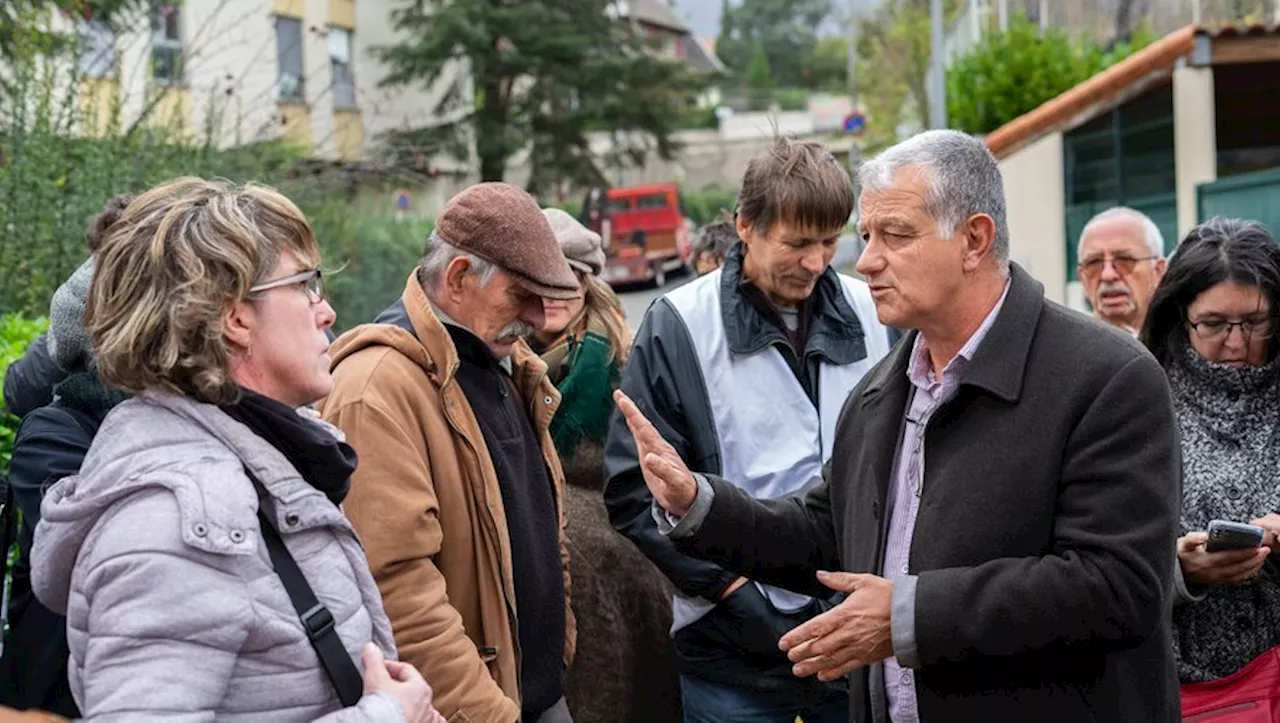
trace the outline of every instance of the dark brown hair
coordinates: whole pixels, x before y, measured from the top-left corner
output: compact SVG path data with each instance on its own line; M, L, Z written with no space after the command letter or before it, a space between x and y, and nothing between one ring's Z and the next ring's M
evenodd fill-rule
M121 194L108 200L103 209L90 220L86 227L85 241L90 254L96 254L108 229L117 222L134 198L133 194Z
M844 227L853 212L855 199L850 178L832 154L817 142L798 142L779 136L770 148L751 159L744 175L736 214L760 234L768 233L775 221L783 220L804 229L832 230Z

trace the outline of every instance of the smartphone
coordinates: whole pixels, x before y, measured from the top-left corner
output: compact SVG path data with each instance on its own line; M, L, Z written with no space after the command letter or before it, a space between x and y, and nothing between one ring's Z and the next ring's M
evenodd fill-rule
M1222 520L1212 520L1207 527L1208 540L1205 548L1207 552L1214 552L1228 550L1253 549L1261 546L1264 538L1264 529L1258 526Z

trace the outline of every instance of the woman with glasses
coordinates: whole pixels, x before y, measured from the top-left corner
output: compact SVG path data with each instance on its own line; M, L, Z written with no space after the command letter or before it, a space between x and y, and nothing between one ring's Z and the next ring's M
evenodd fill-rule
M336 316L324 299L315 236L298 208L273 189L183 178L136 197L110 229L99 250L83 319L103 381L136 396L119 404L104 420L77 475L55 481L44 496L32 554L32 588L45 605L68 618L70 689L85 720L443 721L431 705L431 690L413 667L383 659L396 648L359 540L339 509L357 459L349 445L305 407L331 391L326 331Z
M1215 218L1193 229L1179 247L1155 293L1141 338L1166 370L1181 431L1183 463L1181 533L1177 546L1176 602L1173 614L1178 670L1181 682L1204 682L1228 676L1280 642L1280 568L1276 567L1277 534L1280 530L1280 382L1276 361L1275 314L1280 308L1280 248L1265 228L1255 222ZM1262 546L1255 549L1207 552L1205 528L1215 519L1261 525L1267 532Z

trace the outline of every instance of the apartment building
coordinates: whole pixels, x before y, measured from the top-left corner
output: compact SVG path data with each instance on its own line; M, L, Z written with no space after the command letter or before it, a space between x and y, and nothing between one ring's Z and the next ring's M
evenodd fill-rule
M443 94L453 83L467 83L465 74L451 72L432 88L383 89L377 85L387 71L370 50L396 41L390 18L392 0L188 0L158 3L153 11L120 21L118 33L93 19L59 18L79 37L78 75L97 127L109 121L118 106L121 123L143 122L171 128L197 139L210 138L223 147L281 138L304 145L316 159L357 163L372 158L383 132L430 124Z

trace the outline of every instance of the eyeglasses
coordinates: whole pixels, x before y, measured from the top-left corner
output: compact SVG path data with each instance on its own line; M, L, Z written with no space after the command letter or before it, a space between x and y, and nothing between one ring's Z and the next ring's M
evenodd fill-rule
M1121 256L1090 258L1078 264L1078 275L1083 279L1091 279L1101 275L1108 260L1119 276L1126 277L1133 272L1139 262L1154 260L1157 256L1138 257L1138 258L1122 255Z
M284 277L265 281L251 287L249 291L249 296L259 295L272 289L298 285L312 304L318 304L325 299L322 272L317 268Z
M1263 340L1270 339L1273 334L1272 318L1268 316L1234 321L1223 319L1211 319L1194 322L1187 322L1200 340L1207 342L1220 342L1225 341L1235 327L1239 327L1246 341L1254 339Z

